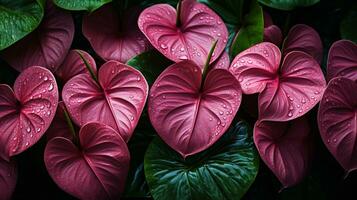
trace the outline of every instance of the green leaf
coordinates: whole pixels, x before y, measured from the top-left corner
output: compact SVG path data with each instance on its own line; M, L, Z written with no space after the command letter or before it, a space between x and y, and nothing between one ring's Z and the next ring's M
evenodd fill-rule
M78 11L84 10L87 11L92 12L104 5L112 1L113 0L53 0L53 1L57 6L67 10Z
M282 10L292 10L299 7L305 7L313 5L319 2L321 0L259 0L259 2L269 7Z
M150 145L145 155L144 167L146 178L150 188L153 198L157 200L173 200L178 199L182 200L197 199L240 199L245 193L253 182L257 174L259 166L259 158L254 146L252 139L252 132L244 122L239 122L225 134L211 147L207 150L203 152L187 158L185 160L177 153L169 147L159 138L154 139Z
M44 1L24 0L0 0L0 50L2 50L16 42L30 33L38 27L44 15Z
M356 27L357 23L357 5L353 6L346 15L341 22L340 26L340 30L341 36L343 39L347 39L357 43L357 31Z
M235 25L239 25L242 20L243 15L242 10L244 1L242 0L199 0L197 1L205 4L211 8L215 10L216 13L220 15L223 20L228 24Z
M155 50L152 50L145 52L136 56L128 61L127 64L133 67L138 70L143 74L147 81L149 85L152 85L156 79L165 68L172 64L172 61L169 60L157 51Z
M263 41L264 24L263 17L263 12L261 7L256 0L252 0L250 5L249 12L245 15L241 26L236 34L234 39L233 40L230 51L230 55L233 57L235 56L242 51L252 46L253 45Z

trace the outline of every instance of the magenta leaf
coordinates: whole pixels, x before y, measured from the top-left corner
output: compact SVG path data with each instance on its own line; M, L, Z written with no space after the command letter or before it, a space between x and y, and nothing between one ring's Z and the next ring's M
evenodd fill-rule
M49 126L54 117L58 102L58 91L55 79L50 71L41 67L34 66L28 68L21 73L16 80L14 86L14 92L8 85L0 85L0 148L3 149L5 160L24 151L36 143L42 136Z
M228 32L224 23L220 17L205 5L192 0L183 0L180 17L181 24L178 28L176 25L176 10L171 6L167 4L156 4L146 9L140 14L138 22L139 28L146 36L152 45L168 58L176 62L183 60L191 60L201 67L203 67L213 42L217 39L218 42L210 62L211 64L221 54L225 47L228 37Z
M67 82L64 87L62 93L63 100L73 120L77 125L81 126L88 122L101 122L110 126L116 130L123 138L127 142L130 138L137 124L145 104L148 92L148 85L142 74L137 70L131 67L116 61L108 61L100 68L98 73L99 85L87 74L81 74L74 77Z
M274 44L265 42L254 46L248 49L237 56L232 63L230 69L240 83L245 94L260 93L258 101L259 106L259 117L261 120L280 121L286 121L294 119L305 114L319 102L322 96L326 83L322 72L318 63L310 56L305 53L296 51L290 53L286 55L279 70L279 65L281 56L278 48Z
M149 49L150 45L148 41L138 28L137 24L137 20L140 10L135 8L129 10L119 17L118 12L112 5L105 5L96 11L84 17L82 27L84 36L88 39L96 53L102 58L107 61L110 60L114 60L125 63L131 58Z
M75 146L70 139L60 137L56 137L50 140L45 148L44 161L49 174L59 187L68 193L80 199L96 200L97 199L117 199L124 190L125 182L129 167L130 155L125 142L115 130L108 126L98 123L88 123L81 128L79 135L80 147Z
M54 118L50 126L46 132L47 140L49 140L55 137L63 137L72 140L73 138L73 136L69 127L66 120L65 115L65 105L63 101L62 101L58 103L58 105L57 110Z
M202 73L200 67L190 61L183 61L172 65L165 70L158 78L151 89L149 100L149 116L152 124L162 139L170 146L184 157L200 152L206 149L219 139L227 129L231 123L240 105L241 97L241 90L238 83L228 70L222 69L213 69L208 73L202 89L201 86Z
M305 176L311 163L312 151L311 145L312 141L309 124L307 118L303 117L287 122L273 122L265 121L257 122L254 129L254 142L262 159L265 163L272 171L282 184L284 188L287 187L292 186L300 182Z
M327 67L327 79L329 80L333 78L338 76L342 76L348 78L352 80L357 81L357 45L352 42L348 40L342 40L335 42L331 47L329 51Z
M210 66L212 68L218 68L225 69L229 69L230 61L228 53L225 50L219 57L219 58L214 61Z
M357 100L357 85L354 81L347 78L337 77L330 81L325 92L318 111L318 123L321 136L324 143L331 153L344 169L349 172L353 170L357 169L357 147L356 143L357 137L357 120L356 116Z
M279 27L275 25L270 25L272 26L265 27L264 30L264 40L265 42L269 42L273 43L278 46L280 46L282 42L282 38L283 38L281 31Z
M301 51L306 53L310 55L320 64L322 59L323 49L321 40L319 35L312 27L302 24L297 24L290 29L288 34L285 39L283 46L283 55L285 56L289 53L293 51Z
M13 192L15 188L17 180L17 177L18 175L16 163L13 161L9 162L4 160L0 158L0 189L1 187L0 194L0 199L3 200L10 200Z
M2 53L2 57L14 68L20 72L30 66L40 66L45 67L54 72L60 65L66 56L68 52L74 36L74 25L73 20L70 14L57 8L51 3L47 3L44 19L36 30L26 37L8 48Z
M79 53L81 53L86 61L89 63L93 72L96 73L97 70L95 61L92 57L91 55L84 51L80 50L70 50L65 59L59 68L57 69L56 74L62 81L64 83L65 83L73 77L79 74L83 74L86 73L90 74L84 62L79 55Z

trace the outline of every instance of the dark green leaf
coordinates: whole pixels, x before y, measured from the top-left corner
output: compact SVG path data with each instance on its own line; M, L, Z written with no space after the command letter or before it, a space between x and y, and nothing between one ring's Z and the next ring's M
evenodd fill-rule
M343 39L347 39L357 43L357 31L356 27L357 23L357 5L354 5L349 11L342 21L340 25L340 28L341 36Z
M152 85L153 83L163 70L173 62L169 60L157 51L155 50L151 50L140 54L133 58L128 61L127 64L135 68L141 72L143 74L147 81L149 85Z
M227 24L238 25L241 23L243 15L242 10L244 1L242 0L198 0L198 1L207 5L214 10L218 14L222 17L222 18Z
M76 11L85 10L91 12L99 8L105 4L110 2L113 0L53 0L53 1L57 6L67 10L71 10Z
M0 0L0 50L4 49L22 38L33 31L40 23L44 15L44 0L33 1L35 0Z
M292 10L298 7L305 7L313 5L319 2L321 0L259 0L259 2L269 7L282 10Z
M251 135L253 134L245 122L239 122L232 128L215 144L207 150L194 156L189 157L185 160L178 154L164 143L161 139L157 138L151 143L145 155L144 167L146 178L150 188L153 198L157 200L173 200L178 199L182 200L197 199L240 199L245 193L253 182L258 172L259 158L254 146Z
M242 51L252 46L253 45L263 41L263 35L264 27L263 14L261 6L255 1L257 0L253 0L251 3L249 11L244 17L243 22L236 35L233 41L231 47L230 54L233 58L235 56Z

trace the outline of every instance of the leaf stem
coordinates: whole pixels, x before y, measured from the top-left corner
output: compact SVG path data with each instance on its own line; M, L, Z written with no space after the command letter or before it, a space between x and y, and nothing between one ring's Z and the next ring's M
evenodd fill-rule
M179 0L177 5L177 9L175 10L177 10L176 19L176 27L180 27L181 25L181 16L180 18L181 14L182 0Z
M72 133L74 145L75 143L78 147L79 143L79 140L76 133L74 126L70 117L66 108L65 106L63 109L65 119L67 124L69 128L71 133Z
M201 82L201 89L203 84L203 83L206 78L208 71L209 71L210 61L214 51L218 41L217 38L213 43L209 52L207 56L207 57L203 70Z
M100 85L96 75L95 74L92 69L90 65L86 59L84 57L82 53L78 50L76 50L77 53L80 57L84 63L86 67L86 68L89 72L92 78L98 85L99 87Z

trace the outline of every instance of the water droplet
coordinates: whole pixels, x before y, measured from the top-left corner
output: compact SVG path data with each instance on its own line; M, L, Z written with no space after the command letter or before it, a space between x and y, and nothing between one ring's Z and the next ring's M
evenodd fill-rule
M131 99L133 99L135 97L131 95L131 96L128 97Z
M330 143L330 139L329 140L328 138L327 143Z
M246 61L250 64L252 64L254 62L251 60Z
M31 139L33 136L33 134L30 134Z
M293 110L294 109L293 105L290 105L289 110Z
M48 79L48 77L46 76L44 76L44 81L47 81Z
M224 127L225 127L226 123L222 123L221 126Z
M225 120L228 118L224 117L222 118Z
M162 49L167 49L169 47L167 45L162 43L160 46Z
M113 75L115 72L114 68L111 72Z
M220 25L223 23L221 21L217 21L217 24Z
M244 79L240 77L238 80L240 82L244 81L242 80Z
M300 108L299 113L302 113L304 111L301 109Z
M214 119L210 118L209 117L209 121L212 121Z
M134 117L132 116L130 116L130 121L133 121L134 119Z
M51 112L52 111L48 111L47 114L47 116L50 116Z
M16 141L17 139L17 137L14 137L13 140Z
M29 127L25 130L29 133L31 131L31 127Z
M299 105L298 103L297 108L300 108L300 104Z
M37 128L37 130L35 131L40 132L41 130L41 128Z
M178 57L180 58L178 59L183 60L187 60L188 59L186 55L182 55Z
M221 35L221 33L217 33L217 36L220 37Z
M218 112L220 113L218 114L223 115L223 112L221 111Z
M52 84L51 82L48 88L48 91L52 91L54 88L53 82Z
M137 76L137 81L140 81L141 79L141 77L139 76Z
M333 138L333 142L336 143L337 141L336 137L334 140Z
M306 102L305 98L304 97L301 101L302 104L305 104Z
M203 17L201 17L198 19L202 20L205 18Z
M44 109L44 105L41 105L40 108L41 110Z
M222 104L222 107L224 108L228 107L224 104Z
M292 112L289 112L288 115L288 117L292 117L293 113L292 115Z
M166 99L166 96L164 95L161 97L164 99Z
M219 121L216 123L219 125L222 123Z
M295 100L291 97L289 97L289 100L291 101Z
M29 142L26 142L25 146L29 146Z
M315 91L314 94L316 94L316 95L320 93L317 91Z

